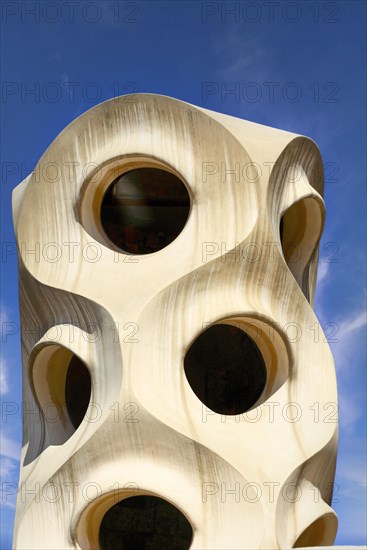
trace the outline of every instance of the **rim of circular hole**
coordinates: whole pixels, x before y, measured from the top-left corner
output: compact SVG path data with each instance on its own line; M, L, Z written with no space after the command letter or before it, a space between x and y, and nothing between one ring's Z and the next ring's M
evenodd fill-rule
M262 357L266 371L266 382L264 388L256 402L248 409L243 413L236 414L245 414L255 409L269 399L285 382L292 371L294 359L290 345L286 336L281 329L277 327L276 322L264 316L247 313L246 315L235 314L224 318L219 319L211 323L203 330L196 334L187 346L186 351L183 357L183 370L186 382L189 386L190 390L201 403L201 399L197 396L187 378L184 365L185 358L188 351L195 342L205 331L213 326L222 324L234 326L247 334L255 343ZM258 342L252 335L249 329L260 330L260 337ZM263 330L265 328L272 331L273 339Z
M194 526L185 512L175 503L167 498L163 497L159 494L154 492L142 489L138 489L133 496L130 491L122 487L114 491L109 491L102 494L96 499L81 510L78 515L72 528L72 535L75 542L82 548L99 548L99 540L100 528L104 515L116 504L121 501L138 496L152 496L164 500L176 508L186 519L190 525L192 530L192 536L191 545L195 534Z
M77 212L80 223L88 234L96 241L113 251L126 256L139 256L139 258L148 257L161 252L171 246L185 230L190 220L193 208L193 191L184 177L173 167L168 163L160 159L143 155L135 154L124 155L111 159L100 165L88 175L81 187L77 204ZM186 189L189 200L189 210L185 224L179 233L172 242L157 251L145 254L134 254L121 249L111 241L104 229L101 219L101 209L105 195L111 184L126 173L136 169L143 169L145 168L153 168L162 170L172 174L183 184Z

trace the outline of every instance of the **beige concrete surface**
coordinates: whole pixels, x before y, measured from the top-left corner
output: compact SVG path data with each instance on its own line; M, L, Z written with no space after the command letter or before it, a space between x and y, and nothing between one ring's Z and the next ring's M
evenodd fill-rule
M134 495L153 494L169 501L185 514L193 529L192 549L280 549L333 544L338 522L330 503L337 448L337 390L333 357L312 307L316 284L318 245L325 219L322 160L316 144L308 138L198 108L167 97L143 94L106 101L83 114L58 135L41 158L33 174L14 191L14 223L19 252L21 327L39 327L23 335L23 400L28 411L39 411L39 417L28 413L25 418L19 495L17 503L14 547L21 549L98 548L99 526L106 511L118 500ZM114 176L144 166L160 167L179 176L189 191L191 206L187 224L175 240L157 253L135 256L117 250L104 233L100 218L101 201ZM189 384L183 368L186 351L206 327L223 322L237 326L255 340L265 361L267 381L261 396L246 417L224 416L207 410ZM75 431L62 401L65 367L73 353L88 367L91 380L91 401L96 405ZM280 244L280 222L283 217L283 248ZM290 254L291 244L298 254Z

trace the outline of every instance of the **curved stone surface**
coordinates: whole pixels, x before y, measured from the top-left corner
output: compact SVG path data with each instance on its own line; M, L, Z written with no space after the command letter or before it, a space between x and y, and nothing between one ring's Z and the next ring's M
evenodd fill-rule
M332 545L337 527L336 515L330 506L337 445L337 396L335 371L330 349L312 308L316 279L318 245L324 221L322 160L315 144L307 138L205 110L167 97L144 94L118 98L98 105L75 120L57 137L39 161L34 173L14 191L14 223L19 250L23 369L23 398L26 408L39 416L25 415L21 473L14 538L14 548L97 548L102 517L117 501L137 495L153 495L168 501L184 514L193 529L192 549L288 549L295 544ZM116 176L143 167L164 169L177 175L189 191L191 206L186 226L172 243L153 254L133 255L120 251L104 232L99 215L104 194ZM220 415L207 409L190 386L184 371L185 356L192 343L208 327L218 323L232 324L250 335L262 355L267 373L265 387L256 403L243 415ZM74 354L89 368L92 400L83 420L75 431L63 402L67 358ZM230 374L221 373L223 385Z

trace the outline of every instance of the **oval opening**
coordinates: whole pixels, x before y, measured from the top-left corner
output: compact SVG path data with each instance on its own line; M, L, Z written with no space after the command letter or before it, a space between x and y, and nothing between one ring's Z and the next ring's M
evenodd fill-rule
M99 537L100 550L111 550L117 548L127 550L158 550L162 549L173 550L187 550L190 546L194 532L189 522L182 512L166 500L155 496L141 495L125 499L112 506L104 515L100 526Z
M292 548L298 548L315 546L328 545L332 545L334 541L334 534L327 521L327 517L323 516L316 520L303 531L294 544Z
M200 334L192 344L186 354L184 361L184 368L187 379L196 396L211 410L220 414L229 415L241 414L252 408L260 398L265 388L267 380L267 371L262 354L253 339L245 331L225 323L213 325Z
M33 381L35 393L44 417L49 444L62 444L74 433L81 423L87 411L91 395L91 377L88 369L81 359L70 350L58 344L49 344L41 348L33 360Z
M117 177L108 187L103 197L100 212L101 225L108 239L121 251L132 254L151 254L164 248L174 241L184 228L190 212L190 196L185 184L174 174L161 168L144 167L130 170Z
M321 236L323 222L319 203L313 198L308 198L297 201L284 212L280 222L279 230L282 249L284 258L291 272L308 300L310 300L310 295L309 274L311 261Z

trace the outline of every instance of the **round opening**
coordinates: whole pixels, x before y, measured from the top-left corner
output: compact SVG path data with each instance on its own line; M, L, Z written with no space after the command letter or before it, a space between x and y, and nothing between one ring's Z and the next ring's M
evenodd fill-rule
M75 355L73 355L69 363L67 370L65 384L65 403L70 420L75 430L78 428L82 421L88 408L91 392L91 378L88 370L82 361Z
M192 527L184 515L173 505L160 497L142 495L125 499L117 503L107 511L102 520L99 533L99 544L101 550L121 549L126 550L159 550L163 549L172 550L187 550L190 546L193 534Z
M184 368L187 379L196 396L211 410L220 414L231 415L241 414L252 408L259 399L265 388L267 379L267 371L263 357L258 347L252 338L241 329L227 324L217 324L210 327L198 336L185 355Z
M161 168L137 168L124 173L116 178L108 187L103 198L100 213L101 224L105 233L111 242L122 251L133 254L148 254L156 252L167 246L180 234L186 223L190 209L190 199L188 191L183 182L174 174Z

